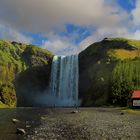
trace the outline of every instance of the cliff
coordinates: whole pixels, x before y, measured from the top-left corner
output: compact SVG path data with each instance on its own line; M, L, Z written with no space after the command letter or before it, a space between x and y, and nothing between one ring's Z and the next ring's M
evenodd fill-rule
M31 97L30 93L31 93L35 94L33 96L39 93L37 92L41 90L45 90L47 84L49 80L50 72L50 68L53 55L52 53L45 49L38 48L37 46L30 45L14 42L2 40L0 40L0 107L12 107L24 105L28 104L28 100L26 101L27 97ZM18 101L17 103L17 99L18 97ZM30 100L31 102L31 98L29 98Z

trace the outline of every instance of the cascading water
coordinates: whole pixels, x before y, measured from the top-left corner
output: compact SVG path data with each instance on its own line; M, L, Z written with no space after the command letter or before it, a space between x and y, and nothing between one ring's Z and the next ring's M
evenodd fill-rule
M51 79L50 81L49 92L51 96L54 100L51 99L52 104L50 105L61 106L78 106L79 103L78 98L78 80L79 76L78 63L78 55L72 55L70 56L54 56L52 64Z

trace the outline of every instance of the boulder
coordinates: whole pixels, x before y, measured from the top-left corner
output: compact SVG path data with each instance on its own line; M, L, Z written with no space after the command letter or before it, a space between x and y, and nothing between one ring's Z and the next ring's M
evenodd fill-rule
M120 115L124 115L124 112L121 112Z
M20 121L17 119L13 118L12 121L14 123L18 123Z
M73 110L75 111L71 111L72 114L78 113L78 110Z
M16 134L21 135L23 135L27 132L25 130L21 128L17 128Z

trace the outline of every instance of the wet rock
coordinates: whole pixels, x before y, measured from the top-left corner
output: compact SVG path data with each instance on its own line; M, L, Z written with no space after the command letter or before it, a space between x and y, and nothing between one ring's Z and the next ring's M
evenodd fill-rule
M78 113L78 111L76 110L70 112L73 114Z
M32 126L30 125L26 125L26 128L30 128Z
M12 120L13 123L18 123L20 121L14 118Z
M41 119L44 120L47 118L42 116Z
M21 128L17 128L16 134L21 135L23 135L27 132L25 130Z
M124 115L124 112L121 112L120 115Z

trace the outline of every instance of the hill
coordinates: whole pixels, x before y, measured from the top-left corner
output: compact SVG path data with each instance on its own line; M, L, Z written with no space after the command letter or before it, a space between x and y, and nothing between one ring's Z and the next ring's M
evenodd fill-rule
M140 41L136 40L132 40L123 38L106 38L101 41L93 44L79 54L79 68L80 72L79 81L79 95L82 100L83 100L82 105L85 106L94 106L107 105L111 103L116 103L120 104L117 102L118 94L121 99L122 94L127 92L127 91L136 89L140 89ZM123 99L122 97L122 101L123 103ZM116 95L116 97L113 96Z
M46 82L45 87L49 79L48 78L50 73L49 73L51 62L53 55L52 53L45 49L38 48L37 46L24 44L4 40L0 40L0 107L15 107L17 103L17 98L18 95L20 98L21 94L26 95L26 93L32 92L36 93L39 88L43 89L44 83L43 85L44 80ZM48 71L47 72L44 70L48 69ZM16 97L16 92L17 94L17 96ZM40 82L40 84L37 83Z

